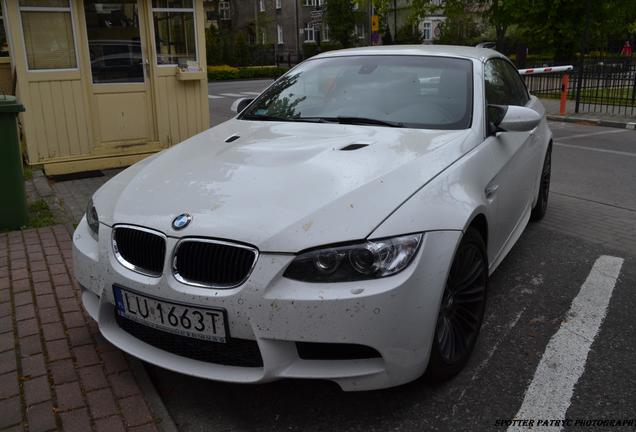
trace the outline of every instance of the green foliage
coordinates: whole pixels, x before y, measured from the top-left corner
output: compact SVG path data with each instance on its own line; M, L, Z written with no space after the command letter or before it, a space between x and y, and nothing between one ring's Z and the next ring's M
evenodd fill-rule
M417 28L410 24L406 24L398 30L394 43L397 44L420 44L424 41L421 33Z
M27 222L26 228L38 228L48 226L55 224L55 219L53 214L45 201L40 199L28 205Z
M317 44L307 43L302 45L303 55L304 58L308 58L318 54L319 53ZM322 42L320 45L320 52L324 52L343 48L341 44L337 42Z
M28 167L24 167L23 170L23 177L25 181L31 180L33 176L33 174L32 169Z
M329 27L330 39L339 43L341 47L345 48L354 46L355 39L353 35L356 23L362 23L365 18L364 8L359 0L329 0L325 7L326 15L324 19ZM359 7L358 10L353 10L356 3Z
M327 8L326 21L329 27L331 38L337 41L344 47L350 47L352 44L352 35L354 31L355 21L354 2L351 0L329 0Z
M286 68L271 66L264 66L242 67L238 68L225 65L221 66L208 66L208 81L242 79L254 79L277 78L284 74L287 70Z

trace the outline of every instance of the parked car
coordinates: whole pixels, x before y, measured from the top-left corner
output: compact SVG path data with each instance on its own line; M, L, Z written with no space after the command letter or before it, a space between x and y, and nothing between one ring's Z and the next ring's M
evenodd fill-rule
M493 50L463 47L419 46L370 47L328 52L309 59L286 73L255 99L237 102L240 115L136 164L114 177L95 193L74 235L74 267L84 306L106 339L129 354L161 367L202 378L239 383L259 383L281 378L332 379L345 390L377 389L406 383L424 375L438 381L451 378L463 368L475 346L486 307L488 278L516 243L530 219L541 219L547 210L552 138L540 100L529 95L515 67L503 56Z

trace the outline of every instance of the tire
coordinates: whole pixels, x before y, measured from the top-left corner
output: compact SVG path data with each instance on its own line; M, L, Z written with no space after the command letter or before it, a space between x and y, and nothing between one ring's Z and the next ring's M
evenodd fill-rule
M536 221L542 220L547 211L549 194L551 171L551 154L552 146L550 144L546 153L542 170L540 182L540 186L537 201L531 212L531 220Z
M446 286L443 294L434 335L429 363L424 378L431 383L440 383L448 380L460 372L467 362L474 348L483 319L485 309L488 277L488 263L485 244L479 232L473 228L469 228L463 237L453 259Z

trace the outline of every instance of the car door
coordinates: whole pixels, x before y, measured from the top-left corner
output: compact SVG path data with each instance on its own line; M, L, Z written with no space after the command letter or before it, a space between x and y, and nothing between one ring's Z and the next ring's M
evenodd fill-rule
M489 184L486 191L487 196L496 194L497 220L495 239L497 246L496 250L501 253L504 246L515 240L510 237L524 227L519 225L523 222L532 203L536 172L536 157L534 131L528 132L497 132L490 135L486 139L493 148L501 164L499 172ZM516 70L507 60L496 58L487 61L484 66L484 75L486 99L486 104L528 106L530 99L528 93Z

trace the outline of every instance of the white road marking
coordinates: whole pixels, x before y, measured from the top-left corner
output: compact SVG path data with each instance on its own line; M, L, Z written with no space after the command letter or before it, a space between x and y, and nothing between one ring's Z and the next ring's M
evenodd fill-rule
M255 92L246 91L242 92L243 94L252 95L259 95L262 93L260 92Z
M607 312L610 299L624 260L621 258L609 256L600 256L596 261L590 273L580 289L559 329L550 340L535 372L534 377L527 390L522 404L514 419L564 419L570 403L574 387L584 371L588 353ZM561 427L541 427L537 429L556 431L561 430ZM526 430L520 427L509 426L508 432Z
M600 131L573 135L562 137L557 138L558 141L573 139L586 137L593 136L608 134L624 133L629 131L625 129L617 129L613 130L605 131Z
M210 95L208 95L208 98L211 99L220 99L224 98L224 96Z
M633 153L613 150L603 149L596 148L576 145L567 144L556 142L555 145L557 146L578 149L583 150L594 151L603 153L614 154L623 156L636 157L636 153Z
M241 98L245 96L243 94L231 93L222 93L219 95L229 97Z

